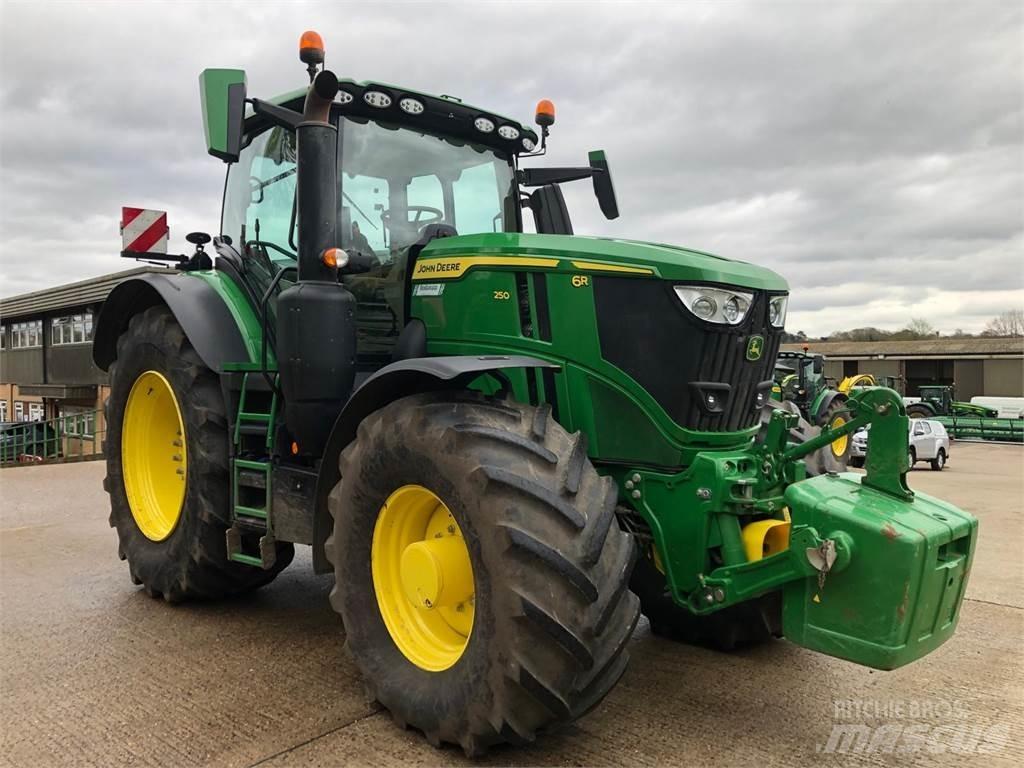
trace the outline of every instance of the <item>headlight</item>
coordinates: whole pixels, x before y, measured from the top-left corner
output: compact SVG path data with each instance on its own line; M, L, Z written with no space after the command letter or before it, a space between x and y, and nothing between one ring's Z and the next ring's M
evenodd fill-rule
M769 300L769 321L772 326L780 328L784 326L786 317L788 298L787 296L776 296Z
M490 133L494 131L495 125L493 121L485 117L479 117L473 122L476 129L484 133Z
M518 129L509 125L503 125L498 128L498 135L508 140L514 140L519 138L520 134Z
M675 292L688 310L701 319L709 322L732 325L736 325L742 322L750 307L753 299L753 294L717 288L700 286L675 286Z
M524 149L528 152L532 152L535 148L535 142L528 137L524 137L522 140L522 145Z

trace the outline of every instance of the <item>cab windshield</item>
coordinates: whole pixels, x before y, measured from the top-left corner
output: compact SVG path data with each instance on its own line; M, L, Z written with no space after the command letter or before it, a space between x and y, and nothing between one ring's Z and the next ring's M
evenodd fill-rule
M517 229L512 170L507 159L486 148L405 129L398 129L346 118L341 124L339 226L340 245L374 255L381 264L393 262L402 251L418 240L424 227L431 224L447 224L461 234L513 231Z
M487 148L402 128L346 118L340 121L338 238L343 249L352 248L375 257L380 265L394 263L429 224L447 224L460 235L519 230L512 169L509 159ZM296 153L294 133L272 127L255 137L229 171L221 231L238 243L240 253L257 246L273 260L293 259L297 250L298 233L295 213Z

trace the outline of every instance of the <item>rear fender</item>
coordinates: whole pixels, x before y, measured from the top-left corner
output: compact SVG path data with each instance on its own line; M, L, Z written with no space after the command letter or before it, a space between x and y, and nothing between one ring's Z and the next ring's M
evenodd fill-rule
M821 425L832 403L836 401L844 402L848 399L845 394L834 390L830 390L825 392L819 401L815 410L815 423Z
M332 569L324 554L324 544L331 530L331 520L326 498L339 480L338 458L346 446L355 439L359 423L371 413L398 399L423 392L464 389L481 375L507 369L538 368L560 368L556 364L528 356L443 356L406 359L384 367L368 378L350 398L335 422L323 454L317 481L313 531L313 565L316 573L326 573Z
M226 362L255 362L254 354L259 348L259 323L251 307L234 284L228 285L228 278L221 273L183 273L170 271L166 274L158 273L145 274L120 283L106 299L98 319L93 342L93 359L100 369L107 371L117 355L117 342L133 316L153 306L162 304L168 307L205 365L215 372L221 373Z

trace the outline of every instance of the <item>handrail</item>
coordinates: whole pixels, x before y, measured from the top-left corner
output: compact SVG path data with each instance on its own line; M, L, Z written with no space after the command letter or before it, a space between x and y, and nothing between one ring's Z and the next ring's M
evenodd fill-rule
M96 429L101 412L97 410L66 415L55 419L29 421L3 424L0 428L0 464L7 466L28 463L45 463L57 461L82 460L103 457L103 435L105 429Z

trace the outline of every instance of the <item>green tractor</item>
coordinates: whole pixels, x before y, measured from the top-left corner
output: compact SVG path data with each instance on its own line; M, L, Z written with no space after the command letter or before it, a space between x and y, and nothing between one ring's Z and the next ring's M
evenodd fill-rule
M778 353L774 371L773 399L793 403L803 418L811 424L822 428L841 429L851 417L848 407L849 393L831 387L824 374L824 357L818 354L808 354L805 347L804 352L782 351ZM846 432L831 443L828 450L832 461L828 464L834 469L845 469L849 457L851 444Z
M927 385L919 387L920 401L907 405L907 413L910 418L933 418L937 416L944 416L994 418L998 416L997 410L974 404L954 400L954 387L947 385Z
M164 273L140 275L118 285L105 303L95 336L94 359L111 377L106 454L111 516L131 578L151 596L174 602L243 593L272 581L292 560L294 544L311 545L313 570L335 576L330 601L344 622L347 646L370 691L400 724L474 755L497 743L524 744L594 708L623 675L631 635L643 610L655 631L728 649L781 634L799 645L879 669L893 669L931 652L954 632L976 541L977 520L952 506L907 488L907 415L896 393L876 388L849 397L847 422L800 443L791 439L800 417L781 408L764 417L784 321L788 284L768 269L661 244L573 236L559 184L589 178L605 216L618 215L608 164L599 151L582 168L525 167L543 152L555 110L543 101L536 117L541 131L459 100L380 83L339 80L325 69L318 36L307 34L301 48L312 85L270 100L252 98L242 70L208 69L199 77L208 152L229 163L214 264L204 248L210 236L194 232L195 253ZM803 456L870 423L867 475L808 475ZM523 210L531 211L538 233L523 233Z

